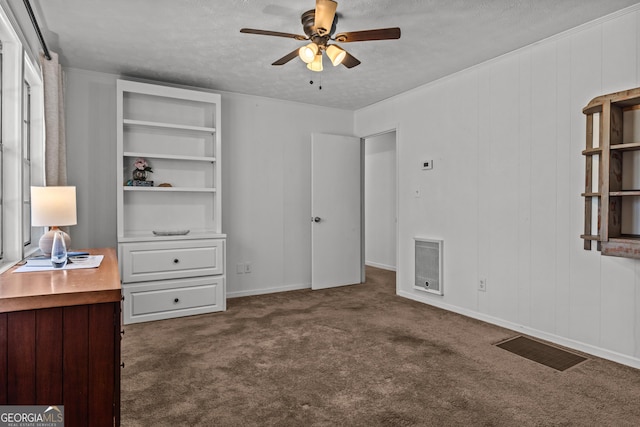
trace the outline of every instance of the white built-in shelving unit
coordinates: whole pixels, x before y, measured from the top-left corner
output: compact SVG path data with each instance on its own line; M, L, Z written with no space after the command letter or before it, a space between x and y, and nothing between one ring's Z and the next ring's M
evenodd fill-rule
M117 226L119 253L124 297L124 322L129 323L225 310L225 255L226 237L221 230L221 161L221 98L218 93L124 80L117 80ZM146 181L153 181L153 186L132 186L132 175L136 158L144 158L152 169Z

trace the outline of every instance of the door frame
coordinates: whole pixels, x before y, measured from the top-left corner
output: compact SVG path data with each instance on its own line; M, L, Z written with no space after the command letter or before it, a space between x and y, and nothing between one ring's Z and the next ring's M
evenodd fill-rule
M395 227L395 255L396 289L396 294L398 293L399 285L397 279L398 271L399 249L399 228L400 224L399 207L399 200L400 196L399 191L399 170L400 151L399 148L399 124L389 128L372 133L360 137L362 146L361 151L361 243L362 265L362 282L366 281L365 268L365 210L365 178L365 146L367 139L372 138L389 133L395 132L395 177L396 181L395 186L396 195L395 206L395 216L396 220Z

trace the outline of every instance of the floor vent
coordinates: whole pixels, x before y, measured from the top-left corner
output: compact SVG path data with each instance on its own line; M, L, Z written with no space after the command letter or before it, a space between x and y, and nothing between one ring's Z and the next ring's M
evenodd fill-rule
M440 295L443 295L442 284L442 256L443 240L438 240L415 237L415 274L414 289L422 290Z
M528 359L560 371L563 371L576 365L586 360L586 358L579 355L538 341L522 336L517 336L495 345L501 348Z

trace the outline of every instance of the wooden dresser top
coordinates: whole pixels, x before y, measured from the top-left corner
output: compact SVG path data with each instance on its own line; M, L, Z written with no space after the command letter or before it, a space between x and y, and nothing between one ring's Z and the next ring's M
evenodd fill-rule
M15 273L16 266L0 274L0 313L27 310L56 307L112 302L121 301L121 286L116 251L112 248L87 250L92 255L104 255L100 268L95 268Z

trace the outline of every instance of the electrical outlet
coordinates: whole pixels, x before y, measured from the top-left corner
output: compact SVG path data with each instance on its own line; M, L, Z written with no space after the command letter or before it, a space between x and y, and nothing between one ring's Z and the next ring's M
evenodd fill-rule
M423 170L429 170L433 169L433 161L431 160L424 160L421 165Z
M252 265L251 262L246 262L244 265L244 273L251 273L252 269Z
M482 278L479 280L478 289L479 291L486 292L487 286L487 280L486 278Z

